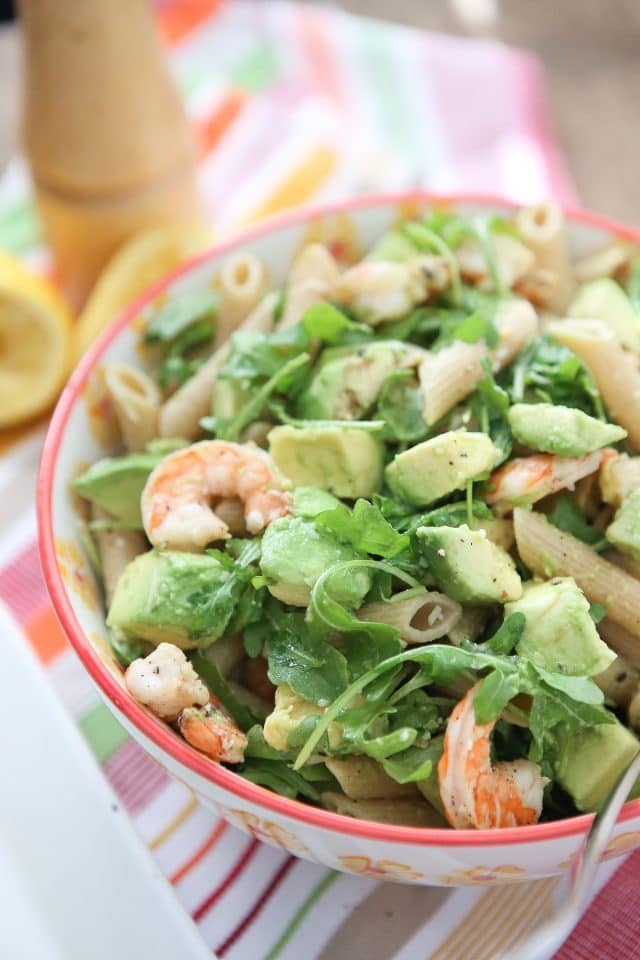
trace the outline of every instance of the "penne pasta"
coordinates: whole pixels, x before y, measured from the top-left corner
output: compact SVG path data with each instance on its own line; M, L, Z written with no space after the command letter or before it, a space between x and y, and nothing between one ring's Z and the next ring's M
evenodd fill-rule
M226 261L221 269L218 281L220 296L220 305L218 309L214 344L215 349L228 341L232 333L239 327L261 300L265 293L267 277L264 265L255 255L247 252L241 252L235 254Z
M604 672L593 678L603 692L606 698L618 706L626 707L640 686L640 673L621 657L617 657Z
M556 339L574 352L590 371L600 392L609 416L628 431L630 443L636 450L640 450L640 374L635 359L620 345L612 331L603 322L587 320L564 320L549 325L549 331Z
M160 404L160 394L154 382L144 373L126 364L113 362L105 365L105 387L112 402L125 446L130 451L143 450L148 442L158 436L158 428Z
M555 527L541 514L518 508L514 512L514 524L517 548L524 563L535 574L546 579L556 576L568 576L573 578L591 602L605 604L608 618L634 636L640 638L640 582L622 570L605 560L584 543Z
M412 589L406 597L399 593L389 600L366 604L357 611L358 618L365 621L385 623L397 628L402 639L411 644L421 644L428 643L446 636L462 617L462 606L443 594L433 591L425 591L416 595Z
M285 329L296 324L302 317L308 308L314 304L328 299L339 276L339 271L336 263L330 252L322 244L311 244L304 247L292 265L286 289L284 310L277 328Z
M432 425L473 391L477 383L484 375L482 361L486 356L490 360L494 371L498 371L510 363L522 350L538 329L537 315L530 303L520 298L513 298L500 305L495 320L500 342L494 351L489 349L483 340L470 344L458 341L436 352L429 352L422 361L419 368L419 377L423 399L423 415L428 426Z
M325 764L338 782L343 793L351 800L359 800L375 798L384 799L390 799L404 797L416 797L417 791L415 784L399 784L387 775L380 763L366 756L350 756L345 758L331 757L325 758Z
M194 376L185 383L163 404L160 410L158 427L160 437L179 437L191 440L200 436L200 420L210 412L213 391L218 374L228 359L231 343L225 343L218 348ZM271 292L254 308L239 329L243 331L267 331L272 327L278 296L275 292Z
M574 265L575 277L580 284L604 277L612 277L629 264L631 252L630 246L617 242L587 255L577 260Z
M146 538L142 532L136 530L122 529L105 529L93 531L92 535L100 560L107 607L110 605L119 577L130 562L149 548ZM92 503L91 508L92 520L105 521L113 520L112 516L102 508Z
M637 637L615 622L607 615L598 625L598 632L608 645L612 649L634 669L640 671L640 642Z
M334 792L326 792L321 795L322 804L325 808L340 814L366 820L371 820L383 823L410 826L443 826L444 822L440 814L423 799L380 799L352 800L342 794Z
M555 203L545 202L532 207L523 208L518 214L516 224L523 241L534 254L538 267L551 272L555 277L555 283L547 304L550 310L562 314L567 307L575 285L575 278L568 247L564 215L561 210Z
M451 629L449 633L449 640L453 645L460 647L464 639L474 641L481 635L485 628L488 617L488 612L486 608L480 607L465 606L462 610L462 614L459 620Z
M623 500L636 489L640 488L640 457L630 457L623 453L620 457L607 459L600 469L599 480L602 499L607 503L616 507L620 506Z

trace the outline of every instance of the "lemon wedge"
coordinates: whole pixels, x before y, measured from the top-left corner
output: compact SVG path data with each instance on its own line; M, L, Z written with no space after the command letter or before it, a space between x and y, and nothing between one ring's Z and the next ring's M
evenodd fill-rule
M98 279L79 318L74 335L74 351L76 359L80 358L96 337L115 316L147 287L183 261L205 248L211 243L212 235L210 229L200 222L182 223L145 230L135 235L120 248L109 262Z
M0 251L0 429L23 422L47 410L56 398L69 372L71 360L71 333L73 320L70 310L55 289L45 281L27 272L17 259Z

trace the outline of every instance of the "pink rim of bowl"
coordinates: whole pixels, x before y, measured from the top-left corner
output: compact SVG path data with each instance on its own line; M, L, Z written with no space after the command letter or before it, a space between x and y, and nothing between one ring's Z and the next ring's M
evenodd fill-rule
M301 207L269 219L252 229L236 234L184 263L150 287L114 319L86 353L70 378L54 411L43 449L38 485L37 502L39 550L46 584L57 616L66 635L95 683L131 724L179 763L228 792L265 809L324 830L380 841L426 846L496 846L567 838L586 832L592 820L591 814L529 826L484 831L405 827L358 820L289 799L252 783L222 766L218 765L176 738L161 722L145 712L119 685L90 644L76 616L67 594L56 559L51 505L54 473L67 422L86 382L107 347L141 310L176 279L201 264L229 253L255 239L310 220L372 207L413 203L494 206L518 209L520 205L500 197L478 194L440 195L415 191L407 193L370 195L324 206ZM640 246L640 232L590 212L564 208L567 218L601 230ZM623 822L640 815L639 799L626 804L618 821Z

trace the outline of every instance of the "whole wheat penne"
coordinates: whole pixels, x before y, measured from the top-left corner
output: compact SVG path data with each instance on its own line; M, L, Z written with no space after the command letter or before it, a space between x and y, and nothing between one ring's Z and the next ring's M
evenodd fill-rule
M640 672L624 659L618 656L609 666L606 670L593 678L608 699L618 706L626 707L640 685Z
M160 394L154 382L143 372L123 363L112 362L105 366L105 385L112 402L125 446L130 451L143 450L148 442L157 437L160 405Z
M287 283L284 310L278 327L284 329L296 324L311 305L328 299L339 276L338 266L328 249L321 244L314 243L305 246L296 258L292 266Z
M148 549L148 543L143 533L137 530L121 529L109 529L95 530L92 534L101 563L106 602L109 607L119 577L130 562ZM114 520L111 514L95 504L91 504L91 515L93 520L102 521Z
M388 624L397 628L402 639L409 643L418 644L428 643L446 636L462 617L462 608L460 604L441 593L426 590L422 593L415 595L413 591L407 591L408 597L399 594L387 601L369 603L360 608L357 613L358 619Z
M423 400L423 413L426 424L431 426L473 391L478 380L485 376L482 361L487 356L495 372L509 364L521 351L538 330L538 319L535 311L529 302L520 298L514 298L504 302L498 310L495 321L500 341L494 350L489 350L484 340L470 344L458 341L436 352L429 352L422 361L419 368L419 376Z
M358 800L377 798L391 799L402 797L417 797L417 789L415 784L399 784L387 775L380 763L369 757L363 756L351 756L343 758L334 757L325 759L325 763L330 772L334 775L344 793L349 799Z
M583 283L604 277L613 276L621 270L630 262L631 248L623 243L617 242L581 257L574 264L575 275L578 282Z
M200 435L200 419L210 412L213 391L218 374L227 361L230 350L230 342L221 345L197 372L170 397L161 407L159 418L159 435L163 437L180 437L191 441ZM264 297L241 325L242 331L265 331L270 329L273 324L274 313L278 298L274 291Z
M548 330L560 342L571 349L580 358L591 373L597 385L608 413L612 420L627 429L629 441L636 450L640 450L640 372L637 366L637 358L633 358L620 344L611 330L603 322L586 320L564 320L549 325Z
M325 792L320 796L323 806L338 813L359 819L370 820L385 823L409 826L444 826L444 821L434 808L430 806L426 800L420 799L378 799L352 800L342 794L335 792Z
M591 602L606 605L608 618L636 637L640 637L640 582L629 574L605 560L583 542L553 526L543 515L519 508L514 511L514 526L517 546L520 556L527 567L540 577L569 576L573 578Z
M598 623L598 632L608 645L614 651L636 670L640 670L640 641L637 636L631 633L607 616Z
M214 345L216 348L227 341L231 335L243 322L264 296L267 282L266 270L261 260L253 254L245 251L234 254L223 264L218 280L220 296L220 304L217 315Z
M538 267L554 272L556 280L549 297L547 305L552 312L561 313L566 309L575 285L575 279L567 241L565 218L560 208L554 203L548 201L535 206L522 209L518 214L516 222L522 240L534 254Z

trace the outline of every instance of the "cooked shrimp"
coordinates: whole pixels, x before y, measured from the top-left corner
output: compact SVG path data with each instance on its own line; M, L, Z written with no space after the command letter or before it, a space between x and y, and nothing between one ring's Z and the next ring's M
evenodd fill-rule
M140 658L132 662L125 673L125 682L128 690L136 700L146 706L159 717L171 722L187 707L207 704L209 700L209 691L196 672L182 650L173 644L163 642L145 658Z
M289 513L289 496L283 489L268 454L253 445L211 440L199 442L170 454L151 473L142 494L141 503L144 527L151 544L181 550L200 550L209 543L229 537L229 526L214 512L216 500L237 499L243 502L246 527L251 534L261 531L273 520Z
M243 761L248 737L239 729L231 717L212 694L210 702L203 707L189 707L182 711L178 719L178 726L184 738L194 747L216 761L231 763L239 763Z
M488 480L484 500L491 505L496 505L500 513L510 512L514 506L524 506L532 504L543 498L564 488L572 489L579 480L598 470L606 451L599 450L580 457L562 457L549 454L537 454L512 460L495 470Z
M367 322L375 324L402 316L414 307L427 299L430 293L444 290L450 283L450 273L446 262L440 257L428 255L419 255L402 262L364 261L343 273L334 287L334 296L338 302L352 307Z
M469 690L450 715L444 740L444 751L438 765L439 790L447 820L456 829L470 828L481 829L511 827L537 823L541 813L545 780L538 765L526 759L492 763L490 753L490 738L495 722L480 725L475 720L474 700L481 687L481 681Z

